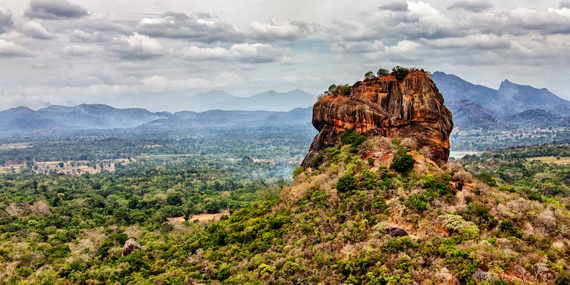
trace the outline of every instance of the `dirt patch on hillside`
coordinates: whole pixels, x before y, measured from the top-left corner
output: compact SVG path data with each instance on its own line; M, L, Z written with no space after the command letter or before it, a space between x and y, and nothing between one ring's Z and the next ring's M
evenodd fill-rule
M225 215L229 217L230 214L228 210L226 210L219 213L213 214L204 214L194 215L190 217L189 221L192 222L196 220L198 220L198 222L203 223L214 221L219 221L220 218ZM181 223L185 221L184 217L175 217L173 218L167 218L168 222L172 224Z
M543 157L538 157L528 158L529 161L536 160L540 161L544 163L553 163L559 165L565 165L570 164L570 157L549 157L545 156Z

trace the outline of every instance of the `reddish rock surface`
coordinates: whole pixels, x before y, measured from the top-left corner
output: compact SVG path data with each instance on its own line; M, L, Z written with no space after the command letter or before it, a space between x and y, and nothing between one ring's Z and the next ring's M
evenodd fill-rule
M353 129L369 137L376 136L384 136L390 138L412 138L416 141L418 148L429 158L439 164L447 163L450 151L449 136L453 128L452 114L444 105L444 98L430 77L420 70L411 70L404 79L398 81L394 75L384 76L359 82L352 86L352 94L348 96L336 95L326 95L313 106L313 125L319 132L312 144L309 152L302 164L305 168L311 166L310 159L316 155L322 150L340 143L340 136L348 129Z

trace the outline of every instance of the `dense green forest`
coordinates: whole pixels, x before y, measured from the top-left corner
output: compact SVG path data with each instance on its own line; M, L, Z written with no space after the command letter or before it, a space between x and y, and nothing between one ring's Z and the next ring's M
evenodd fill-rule
M225 145L225 152L216 154L203 153L181 159L161 156L135 159L115 169L94 174L30 173L5 174L0 179L0 284L213 284L406 284L456 281L465 285L486 279L483 284L523 284L527 283L564 284L570 260L569 166L543 163L530 159L536 156L565 156L570 150L568 146L513 148L466 157L440 168L428 162L416 151L406 154L399 141L385 142L374 139L329 149L314 164L314 168L296 170L297 182L291 186L291 173L296 164L283 160L263 160L264 155L279 157L292 156L287 140L273 140L257 153L240 152L241 143ZM121 247L128 238L134 238L144 248L121 258ZM387 152L395 154L394 164L386 166L369 153ZM220 221L207 223L195 221L197 216L224 211ZM385 232L392 227L405 228L411 235L394 238ZM184 217L180 222L169 221L173 217Z
M241 158L245 156L264 159L301 157L305 155L315 132L311 125L301 126L284 126L280 128L266 128L252 127L204 129L186 131L182 130L166 131L141 131L136 129L87 131L67 131L47 133L41 133L0 138L0 165L15 162L62 161L79 161L92 160L92 161L130 158L143 155L188 154L210 155L228 158ZM15 144L19 147L10 147Z
M175 236L181 237L175 226L191 229L193 233L201 231L202 226L193 222L195 216L204 213L216 213L226 210L232 211L248 206L252 201L277 197L281 186L291 179L291 166L286 162L256 162L250 157L232 161L211 155L200 155L177 159L140 159L119 167L113 172L104 171L96 174L66 175L54 172L47 174L12 174L0 176L0 261L5 265L0 273L0 283L11 284L47 266L89 266L87 262L60 262L78 255L90 256L103 262L113 247L121 246L132 235L132 230L149 234L149 239L157 242L175 231ZM167 218L182 217L191 223L176 224L168 223ZM45 284L54 284L53 276L45 279ZM13 246L26 246L17 251Z
M567 128L558 128L542 129L538 128L532 129L519 128L515 129L499 131L487 130L479 130L461 131L455 130L450 137L450 141L453 150L458 151L466 150L469 151L487 151L516 146L549 145L561 145L570 143L570 130Z

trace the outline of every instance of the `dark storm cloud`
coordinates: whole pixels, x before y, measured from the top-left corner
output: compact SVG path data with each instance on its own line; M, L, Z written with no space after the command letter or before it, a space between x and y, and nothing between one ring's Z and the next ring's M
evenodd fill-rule
M232 25L222 22L211 21L193 17L184 13L168 12L157 18L146 18L141 21L137 31L138 33L157 38L163 38L180 39L192 41L208 43L225 42L244 42L246 38L243 33L235 29Z
M459 9L474 13L477 13L493 8L493 6L490 2L486 1L457 1L459 2L455 2L446 8L449 10L455 10Z
M7 9L0 5L0 33L3 33L8 31L13 25L13 18L10 10Z
M72 19L81 18L88 15L87 10L81 6L70 2L66 0L31 0L29 9L25 11L25 16L29 18L36 18L49 20L68 19Z
M380 6L379 9L382 10L386 10L396 12L404 12L408 11L408 4L405 2L390 2L392 3L385 4Z
M559 8L566 8L570 9L570 1L566 1L568 2L560 2Z

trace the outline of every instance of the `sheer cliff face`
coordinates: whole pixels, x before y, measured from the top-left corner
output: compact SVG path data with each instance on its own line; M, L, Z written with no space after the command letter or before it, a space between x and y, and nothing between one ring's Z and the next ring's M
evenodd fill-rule
M397 80L395 76L391 75L356 83L352 88L352 95L346 96L327 95L316 103L313 108L313 125L319 132L311 146L309 153L303 162L303 166L309 167L311 158L318 154L322 150L340 143L340 136L348 129L353 129L369 137L376 136L384 136L390 138L411 138L415 140L419 150L436 163L441 164L447 162L450 150L449 137L453 127L452 114L444 105L443 97L432 80L420 70L409 71L407 76L401 81Z

